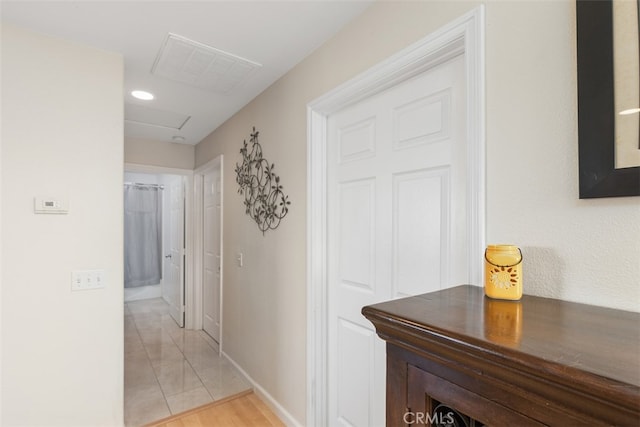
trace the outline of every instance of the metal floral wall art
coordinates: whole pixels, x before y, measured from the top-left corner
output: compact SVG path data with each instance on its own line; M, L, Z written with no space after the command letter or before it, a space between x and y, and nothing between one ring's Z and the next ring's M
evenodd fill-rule
M236 181L239 185L238 193L244 196L245 211L257 224L259 229L264 233L270 229L276 229L288 212L290 203L287 196L283 193L279 176L274 173L274 164L270 164L263 156L262 149L258 141L258 133L254 126L250 141L250 147L245 139L240 152L243 158L242 164L236 164Z

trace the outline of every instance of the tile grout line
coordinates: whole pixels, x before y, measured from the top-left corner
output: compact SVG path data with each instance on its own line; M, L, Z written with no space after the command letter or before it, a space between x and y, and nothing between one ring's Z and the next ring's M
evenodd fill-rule
M135 322L135 316L134 318L134 322L136 326L136 330L141 339L142 344L145 349L145 353L147 354L147 358L149 363L151 367L159 389L162 394L165 401L165 405L166 405L169 412L171 415L171 409L168 402L167 397L164 390L161 385L155 368L153 363L150 358L148 348L147 350L147 345L140 334L137 322Z
M204 384L202 379L195 368L193 367L192 363L184 353L184 346L185 348L184 341L182 350L176 343L173 336L167 331L167 333L173 343L178 349L182 355L184 360L189 364L189 366L193 371L196 376L211 399L215 401L214 397L211 394L208 389ZM181 328L183 337L184 339L184 333L185 329ZM163 330L165 325L162 325ZM169 408L169 409L171 413L171 409Z
M156 372L152 362L150 358L148 348L147 350L147 345L144 340L143 340L139 330L135 315L132 313L130 313L133 319L134 327L135 325L136 332L144 349L148 362L151 367L157 386L163 397L165 405L169 413L171 414L171 410L168 401L160 383Z

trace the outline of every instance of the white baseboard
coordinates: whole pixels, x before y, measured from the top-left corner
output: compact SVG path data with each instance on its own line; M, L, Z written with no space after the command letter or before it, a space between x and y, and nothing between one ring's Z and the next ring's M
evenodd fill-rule
M233 364L235 368L239 370L242 375L250 382L254 389L254 391L270 408L281 421L289 427L301 427L304 425L299 422L281 405L259 384L239 365L227 354L223 350L222 355Z

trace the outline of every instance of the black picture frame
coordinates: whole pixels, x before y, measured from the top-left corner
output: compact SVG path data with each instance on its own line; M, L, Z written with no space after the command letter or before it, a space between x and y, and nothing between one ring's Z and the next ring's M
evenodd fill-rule
M613 197L640 196L640 167L615 168L615 120L614 99L613 42L613 21L612 0L576 0L577 41L578 122L579 154L579 199Z

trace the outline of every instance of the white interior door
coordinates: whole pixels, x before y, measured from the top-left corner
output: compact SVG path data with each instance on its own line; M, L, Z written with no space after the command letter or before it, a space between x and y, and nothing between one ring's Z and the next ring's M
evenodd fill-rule
M185 206L184 189L184 180L182 176L174 175L163 175L164 187L164 221L168 225L164 228L165 232L163 245L164 249L164 270L162 291L163 297L168 304L170 313L180 327L184 327L184 232L185 228L184 215Z
M423 293L466 282L468 278L468 258L466 244L468 237L467 177L466 170L467 159L465 125L466 121L464 57L458 56L390 89L331 115L328 120L328 357L328 425L361 427L385 425L385 387L386 359L384 342L376 337L374 327L360 314L363 306L399 297Z
M203 328L215 341L220 342L221 293L221 235L220 231L221 205L221 175L218 167L204 175L203 193L203 227L204 231L203 242L203 262L204 266L203 277Z

